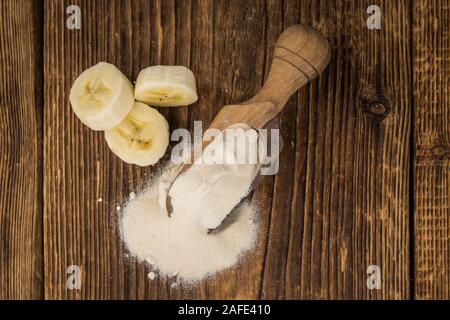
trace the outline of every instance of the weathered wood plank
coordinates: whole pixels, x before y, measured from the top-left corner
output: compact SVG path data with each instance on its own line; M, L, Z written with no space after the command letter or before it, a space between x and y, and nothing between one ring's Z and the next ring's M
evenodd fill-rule
M410 6L408 1L382 1L380 5L383 16L382 29L370 31L366 26L368 1L306 1L296 2L284 1L284 26L299 21L311 25L322 31L330 40L333 50L330 66L318 80L299 92L297 109L293 101L281 116L281 128L285 143L280 163L280 170L275 179L270 228L262 291L262 298L317 299L409 299L409 188L408 184L410 140L410 25ZM369 290L366 286L366 268L371 265L378 265L381 270L381 290ZM367 102L375 102L380 95L387 100L385 110L367 109Z
M0 2L0 176L0 299L42 299L43 263L42 234L42 154L41 150L42 133L41 76L42 42L41 15L42 3L38 1L23 1L5 0Z
M450 299L450 136L450 1L428 1L414 1L414 9L413 13L414 21L413 30L414 40L414 105L415 125L414 190L415 210L414 214L415 254L415 298L420 299Z
M151 9L151 2L119 1L46 1L44 68L45 80L44 154L45 159L44 182L44 219L45 273L45 297L53 299L108 299L135 298L147 289L147 281L136 281L145 277L145 268L134 261L127 261L124 249L119 240L119 232L115 207L120 205L130 192L140 190L145 184L145 177L156 170L127 166L110 153L101 132L93 132L81 124L72 112L68 98L70 87L81 71L102 60L116 64L129 78L135 79L140 68L150 64L150 50L158 50L150 46L154 38L151 34L156 32L147 14ZM66 7L72 4L80 5L82 15L82 30L70 30L66 28ZM66 268L70 265L80 266L82 271L82 290L66 290Z
M205 105L205 113L213 111L212 116L216 114L222 106L228 104L239 103L249 99L254 95L260 87L264 77L265 49L265 2L261 0L255 1L221 0L214 2L213 19L214 23L213 40L213 63L211 67L213 78L213 84L210 105ZM221 274L215 279L207 280L205 285L208 298L217 299L257 299L259 295L263 256L265 252L264 246L259 246L240 264L229 271ZM259 235L259 241L263 239L267 230L265 226L267 222L262 220ZM205 120L203 125L208 126L213 117L203 118L202 113L198 113L196 118ZM265 220L269 216L263 212L268 208L261 208L260 216ZM264 201L270 198L270 194L265 194L266 198L260 200ZM253 201L258 201L255 197Z

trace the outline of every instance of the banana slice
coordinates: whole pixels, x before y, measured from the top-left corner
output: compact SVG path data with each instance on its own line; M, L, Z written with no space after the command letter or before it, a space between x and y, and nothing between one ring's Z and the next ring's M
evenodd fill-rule
M194 74L187 68L183 66L153 66L145 69L140 72L136 81L135 94L136 100L155 106L183 106L191 104L197 101L198 97L196 91L196 87Z
M105 131L105 138L108 145L112 152L125 162L142 166L154 165L165 153L169 143L169 125L165 118L157 110L139 102L135 102L130 112L124 120L117 126L112 129Z
M75 81L70 92L70 101L73 109L78 118L87 126L94 130L105 130L113 128L121 122L127 115L133 106L134 101L133 88L131 83L120 70L113 65L105 62L101 62L96 65L84 71Z

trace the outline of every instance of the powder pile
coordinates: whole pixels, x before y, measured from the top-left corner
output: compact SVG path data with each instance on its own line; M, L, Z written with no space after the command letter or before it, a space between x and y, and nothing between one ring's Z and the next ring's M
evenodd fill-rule
M130 200L123 212L122 231L128 250L140 260L145 260L159 270L159 274L170 276L174 275L188 282L196 281L236 264L243 253L252 248L255 242L257 227L255 213L248 202L239 203L247 195L259 168L256 164L195 164L189 170L178 177L169 192L172 199L173 211L169 219L166 209L160 206L161 191L171 178L172 170L166 170L165 174L134 199ZM218 232L208 233L209 229L217 228L229 212L239 204L233 213L233 222ZM227 150L232 156L236 156L235 150ZM244 143L257 143L250 139ZM224 142L219 140L215 144Z

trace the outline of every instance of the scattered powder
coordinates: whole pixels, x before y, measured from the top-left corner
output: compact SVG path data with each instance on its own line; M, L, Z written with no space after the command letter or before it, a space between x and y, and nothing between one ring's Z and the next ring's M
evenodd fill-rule
M151 256L150 263L162 273L171 276L176 275L186 281L196 281L216 272L229 267L237 262L240 254L250 249L254 245L257 224L249 224L248 220L253 218L253 211L248 203L243 203L238 209L236 220L222 231L216 234L208 234L207 230L200 230L196 224L194 219L183 212L173 212L170 219L166 211L158 205L158 190L156 182L141 194L124 209L123 224L123 236L129 252L144 261Z
M134 200L136 198L136 194L134 192L130 192L129 196L130 200Z
M154 272L149 272L148 274L148 278L152 280L155 279L155 275L156 276Z
M116 206L116 210L119 211L121 210L121 207L120 206Z
M98 203L99 201L99 203L103 201L103 199L102 198L98 198L97 201Z
M196 164L177 178L170 191L174 211L169 219L166 209L160 206L161 199L165 199L164 192L171 175L175 172L172 167L166 170L162 177L152 184L137 197L130 196L130 201L123 211L122 224L122 234L129 251L141 261L145 260L159 270L160 274L179 278L188 282L196 281L236 264L243 253L252 248L255 242L257 227L256 218L251 206L248 202L239 203L248 193L253 180L259 169L256 164L215 164L204 165ZM228 220L233 220L225 228L221 228L217 232L209 233L209 229L213 229L220 225L222 220L239 204Z

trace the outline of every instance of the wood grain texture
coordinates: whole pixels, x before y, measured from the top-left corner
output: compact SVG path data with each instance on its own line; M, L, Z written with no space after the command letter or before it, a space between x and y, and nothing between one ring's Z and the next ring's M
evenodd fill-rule
M294 2L286 1L282 9L284 26L300 21L318 28L329 38L333 49L330 65L323 75L299 94L280 118L282 134L285 138L285 147L281 156L279 174L275 177L267 251L261 296L267 298L312 299L407 299L409 295L409 273L408 196L410 109L409 64L409 3L405 1L385 1L380 4L383 14L383 29L378 31L370 31L364 26L366 17L365 10L371 3L350 1L326 2L308 1ZM368 290L366 286L366 268L370 265L379 265L382 275L381 290ZM373 108L368 108L368 102L374 103L382 98L386 99L384 112L380 114Z
M42 4L38 1L27 1L1 0L0 6L0 172L0 299L42 299L43 272L42 223L42 138L41 71L41 24L40 17Z
M414 67L415 161L414 189L415 209L414 219L415 247L415 298L420 299L450 299L450 140L450 1L416 1L414 5Z
M383 29L371 31L366 27L368 1L208 1L108 1L104 0L66 1L45 1L44 52L45 96L44 139L44 197L45 297L56 299L164 299L172 298L355 299L409 299L409 226L410 92L410 1L382 1ZM259 206L260 226L257 248L239 265L193 287L171 287L171 280L159 277L152 282L147 279L148 267L127 256L120 238L115 207L126 199L130 191L142 191L151 176L162 168L140 168L122 163L108 149L101 133L91 131L79 122L71 110L68 95L72 83L81 71L102 60L114 63L131 79L135 79L140 69L153 64L182 64L192 68L197 80L199 101L189 108L162 110L172 128L187 127L191 129L195 120L202 120L207 127L221 106L247 100L257 92L267 76L276 39L284 28L300 22L315 27L329 38L333 51L330 66L321 77L300 91L288 104L278 119L284 144L277 176L263 178L252 199ZM65 8L70 4L79 4L82 11L82 29L73 31L65 28ZM66 290L66 268L73 264L82 266L82 290ZM381 266L381 289L369 291L366 286L366 268L373 264Z

